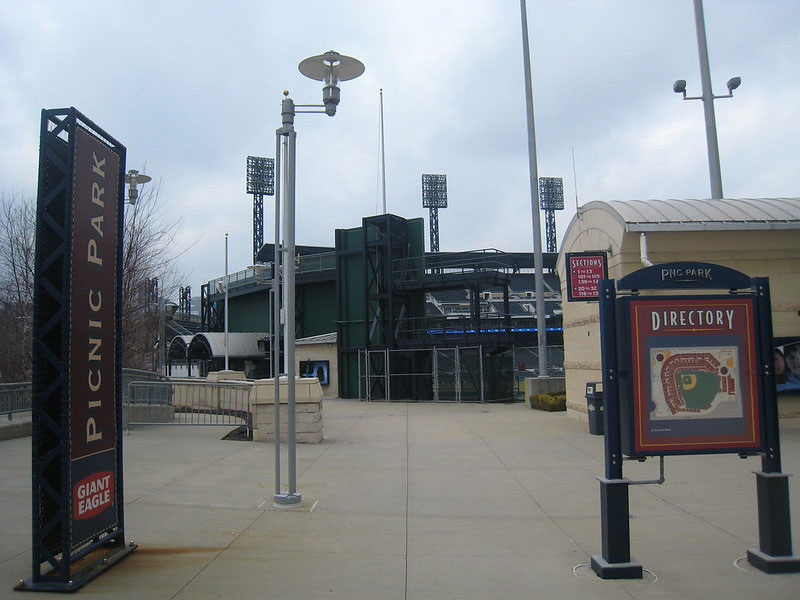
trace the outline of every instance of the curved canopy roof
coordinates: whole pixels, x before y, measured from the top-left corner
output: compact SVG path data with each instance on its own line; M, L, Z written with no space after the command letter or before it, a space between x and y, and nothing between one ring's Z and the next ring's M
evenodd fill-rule
M193 337L192 335L177 335L170 340L168 346L168 354L172 357L186 357L187 349Z
M228 356L240 358L249 357L264 357L264 351L259 348L258 341L269 338L269 334L263 333L244 333L240 332L234 333L228 332ZM189 348L189 354L191 358L199 358L210 351L212 357L225 356L225 332L204 332L195 334L192 338Z
M761 198L749 199L631 200L627 201L591 202L581 207L581 211L592 209L605 209L614 214L629 232L653 231L742 230L800 229L800 198Z

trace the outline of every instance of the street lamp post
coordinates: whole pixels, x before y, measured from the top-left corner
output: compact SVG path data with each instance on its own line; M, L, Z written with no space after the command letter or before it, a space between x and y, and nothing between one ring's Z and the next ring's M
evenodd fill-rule
M229 286L228 263L228 233L225 233L225 264L224 287L225 298L224 299L224 370L229 371L229 305Z
M702 95L695 97L686 97L686 80L677 80L673 85L673 92L682 93L684 100L703 100L711 192L712 199L723 199L719 152L714 107L714 100L720 98L730 98L733 94L733 90L738 88L741 83L741 77L734 77L727 82L728 94L719 96L713 94L710 76L710 70L704 20L704 16L702 0L694 0L695 24L701 75L701 83Z
M159 369L163 375L168 375L167 370L167 352L166 327L166 321L173 318L175 313L178 309L178 305L171 301L161 297L158 301L159 327Z
M525 0L520 0L522 29L524 74L525 78L527 133L529 161L529 169L534 255L536 310L537 328L538 363L538 377L548 377L548 354L546 320L546 311L544 295L543 259L542 252L538 171L531 71L526 2Z
M283 180L283 244L278 251L279 235L278 225L280 210L280 194L276 192L276 275L282 271L278 269L279 252L282 257L283 308L285 369L287 381L288 492L283 493L280 488L279 414L280 383L276 372L275 383L275 453L276 487L273 504L279 507L293 507L302 505L302 498L296 487L295 359L295 219L296 133L293 122L297 113L323 113L334 117L340 98L339 82L356 78L364 72L364 65L356 59L331 51L302 60L298 67L301 73L310 78L323 82L323 105L296 105L285 90L281 108L282 126L276 130L276 180L279 176L281 160L285 165ZM280 348L276 329L273 333L273 352L277 356ZM277 294L274 307L278 312L274 322L279 323L280 308Z

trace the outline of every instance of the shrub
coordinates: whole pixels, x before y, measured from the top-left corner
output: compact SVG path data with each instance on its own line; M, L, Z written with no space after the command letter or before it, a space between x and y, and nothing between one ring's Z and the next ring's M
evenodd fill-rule
M550 412L557 411L566 411L566 393L562 391L545 394L535 394L530 396L530 408Z

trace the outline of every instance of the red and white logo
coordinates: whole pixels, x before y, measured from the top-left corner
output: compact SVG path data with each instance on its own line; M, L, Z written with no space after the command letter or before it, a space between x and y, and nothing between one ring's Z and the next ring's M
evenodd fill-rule
M114 474L110 471L103 471L92 474L78 482L73 489L73 518L77 520L89 519L99 514L114 503Z

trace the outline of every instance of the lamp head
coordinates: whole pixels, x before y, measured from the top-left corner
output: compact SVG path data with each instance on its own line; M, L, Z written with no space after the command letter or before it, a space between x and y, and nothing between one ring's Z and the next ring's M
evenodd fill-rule
M736 89L740 86L741 82L741 78L737 76L738 77L731 78L727 83L728 92L732 94L732 91Z
M323 102L325 106L325 112L330 116L335 116L336 108L340 100L340 93L339 82L355 78L361 75L365 69L364 64L354 58L342 55L334 51L329 51L323 54L311 57L301 61L298 68L302 74L310 78L323 82Z
M137 188L137 184L143 184L151 181L152 177L140 173L136 170L131 169L128 173L125 174L125 182L129 184L128 197L128 201L132 206L136 204L139 196L139 192Z
M686 81L684 80L676 80L673 85L673 91L676 93L680 93L685 94L686 86Z

